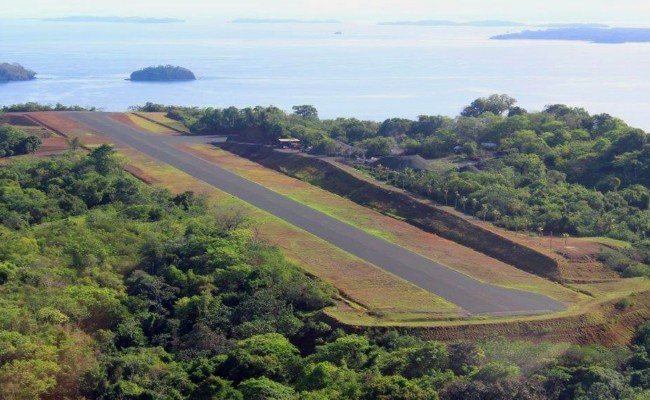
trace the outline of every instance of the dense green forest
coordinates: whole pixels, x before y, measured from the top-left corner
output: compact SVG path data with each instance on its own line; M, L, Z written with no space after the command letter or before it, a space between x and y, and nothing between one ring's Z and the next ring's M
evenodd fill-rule
M0 63L0 82L19 81L31 80L35 78L36 73L23 67L22 65L14 63Z
M161 66L154 67L149 67L133 72L129 78L133 81L180 81L195 80L196 78L193 72L183 67L167 65Z
M66 106L60 103L53 105L46 104L42 104L35 102L27 102L27 103L8 105L2 107L2 112L33 112L56 111L97 111L97 108L93 107L70 106Z
M29 135L17 128L10 126L4 126L0 125L0 158L16 155L22 155L32 153L38 150L41 145L41 139L37 136Z
M87 155L71 152L55 158L22 160L0 169L0 327L0 399L71 398L106 399L498 399L649 399L650 382L650 325L640 328L633 347L574 346L561 344L532 344L495 338L475 343L451 343L427 342L391 331L352 335L333 329L319 318L319 311L332 303L333 289L310 277L284 259L280 252L257 238L254 224L238 211L210 203L191 192L174 195L161 188L147 186L128 175L111 147L104 144Z
M427 342L391 331L349 336L319 320L319 311L332 303L333 288L309 277L255 235L254 225L236 210L209 205L205 199L190 192L174 196L164 189L146 186L125 173L111 146L103 145L87 155L71 153L52 159L22 160L0 170L0 346L0 399L67 398L114 399L503 399L650 399L650 339L650 327L642 326L631 348L520 343L496 338L474 343Z
M526 231L558 236L603 236L630 242L634 246L625 254L602 254L603 261L625 276L650 275L650 241L650 142L645 132L628 126L624 121L606 114L591 115L583 109L558 104L546 106L542 112L529 112L515 105L517 101L505 94L476 99L455 118L423 115L414 120L395 118L380 123L349 118L321 120L314 106L296 106L290 115L275 107L208 109L174 107L146 104L142 110L167 112L169 117L181 120L196 134L211 133L236 128L260 127L270 139L287 136L300 138L312 154L379 157L395 153L434 159L430 171L396 170L366 166L360 167L378 178L469 214L515 231Z

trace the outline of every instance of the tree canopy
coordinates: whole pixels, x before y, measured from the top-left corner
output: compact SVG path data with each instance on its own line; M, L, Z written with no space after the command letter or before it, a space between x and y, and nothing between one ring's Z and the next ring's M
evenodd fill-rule
M179 66L165 65L166 66L161 65L159 66L154 66L141 69L132 73L130 77L131 81L183 81L196 80L196 77L193 72L188 69Z
M190 192L175 194L159 187L147 186L126 173L111 146L101 145L88 154L70 152L56 158L20 160L0 169L0 397L14 399L90 398L95 399L414 399L644 399L650 388L650 325L641 325L632 346L611 348L550 343L534 344L492 337L475 343L426 341L388 329L349 335L330 326L320 313L334 302L335 290L287 261L280 251L259 239L253 222L226 204L211 204L203 196ZM632 202L644 202L642 189L637 187L625 196Z

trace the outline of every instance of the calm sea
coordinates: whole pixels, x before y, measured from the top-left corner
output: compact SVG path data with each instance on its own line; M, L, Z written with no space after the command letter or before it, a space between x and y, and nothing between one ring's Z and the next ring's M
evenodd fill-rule
M650 130L650 44L605 45L571 42L489 41L491 35L508 32L509 28L494 28L377 26L370 24L312 25L302 24L238 24L211 22L157 25L56 23L31 20L0 20L0 61L18 62L38 72L38 81L0 84L0 105L30 101L98 106L110 111L123 111L129 106L148 102L215 107L273 105L289 110L295 104L314 104L323 117L349 116L379 120L395 116L413 118L421 114L455 115L474 98L495 93L506 93L518 99L521 106L538 111L546 104L561 103L584 107L592 112L606 112L621 117L633 125ZM200 79L187 83L135 83L124 80L136 69L157 64L181 65L194 71Z

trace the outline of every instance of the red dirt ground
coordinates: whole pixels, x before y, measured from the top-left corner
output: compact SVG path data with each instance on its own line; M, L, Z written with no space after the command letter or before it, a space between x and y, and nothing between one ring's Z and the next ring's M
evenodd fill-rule
M40 149L34 155L41 157L45 156L49 156L62 153L70 149L70 147L67 142L65 138L61 137L51 137L42 139L42 145Z

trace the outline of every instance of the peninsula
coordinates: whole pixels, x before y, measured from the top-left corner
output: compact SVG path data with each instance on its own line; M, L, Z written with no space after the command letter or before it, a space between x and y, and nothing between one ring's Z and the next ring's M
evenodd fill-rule
M15 63L0 63L0 82L19 81L25 81L35 79L36 73L23 67L22 65Z
M650 42L650 28L600 28L584 27L582 28L571 28L538 30L534 31L528 30L522 32L499 35L490 38L494 40L548 40L579 41L606 44L641 43Z

